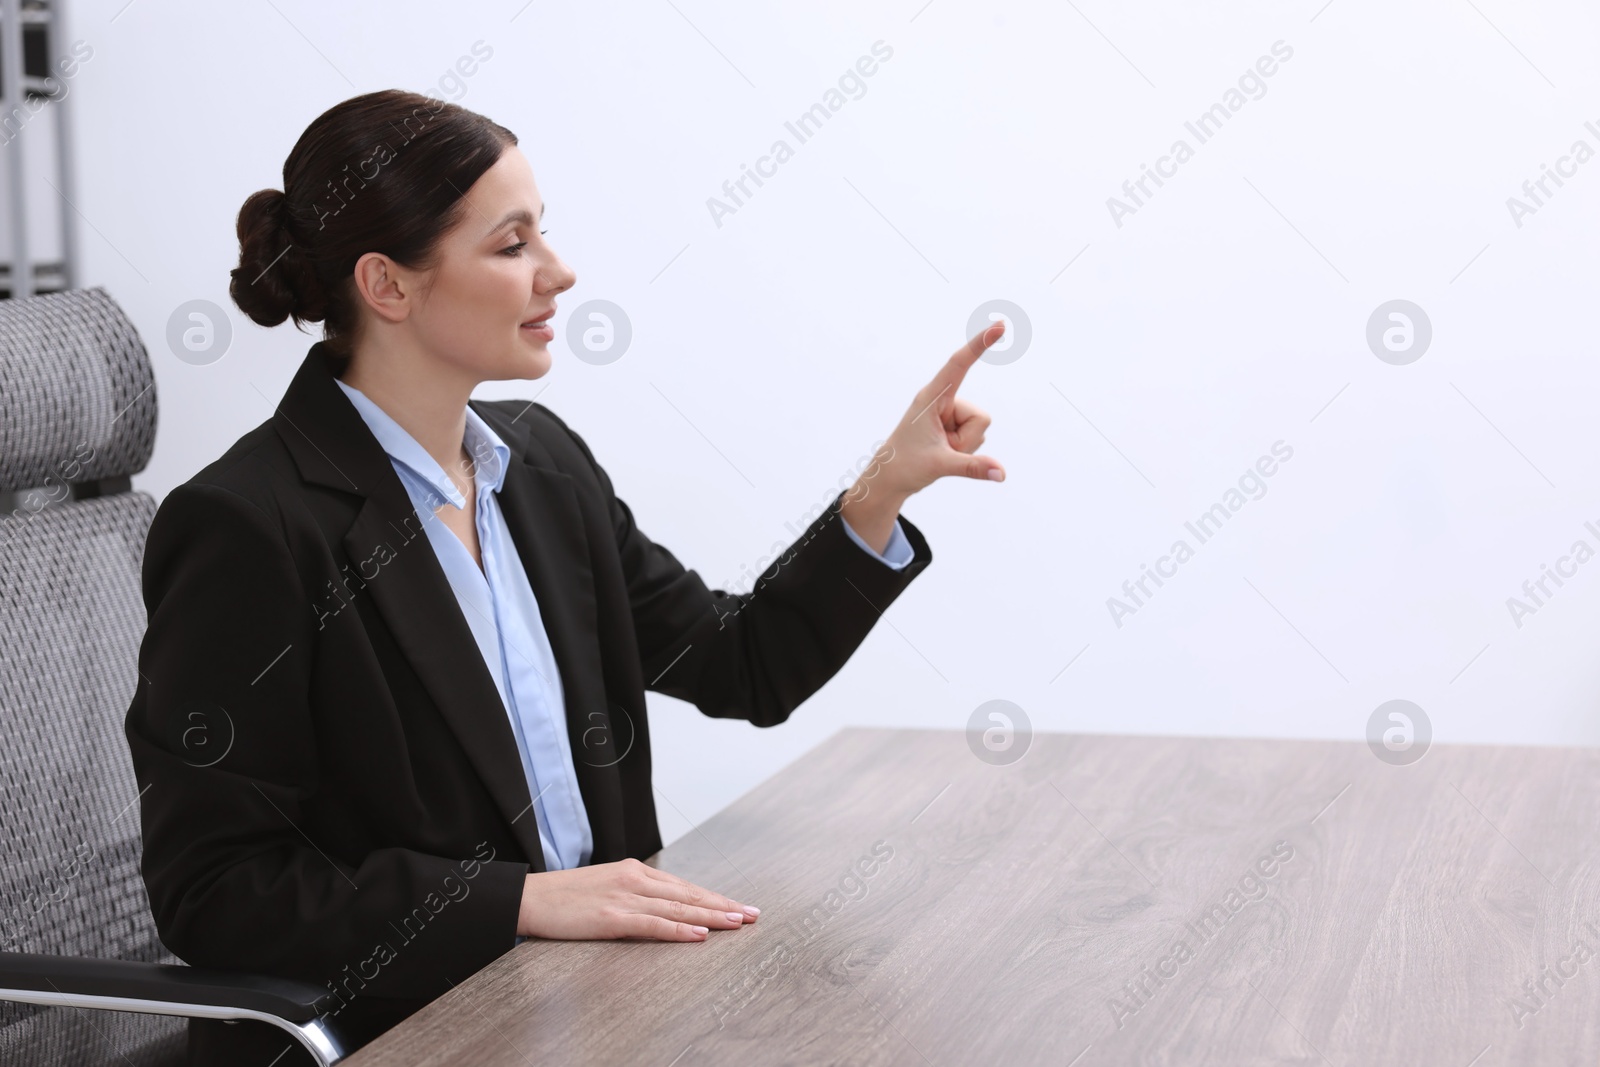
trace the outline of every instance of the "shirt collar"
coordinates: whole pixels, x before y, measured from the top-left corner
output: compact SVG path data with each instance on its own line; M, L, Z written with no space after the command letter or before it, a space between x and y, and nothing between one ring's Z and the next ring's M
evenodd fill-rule
M439 498L459 508L465 507L465 498L441 466L412 436L381 408L363 393L335 377L335 382L350 400L391 460L402 465L433 488ZM503 484L511 450L494 431L469 405L465 410L464 446L476 462L475 481L480 490L498 492Z

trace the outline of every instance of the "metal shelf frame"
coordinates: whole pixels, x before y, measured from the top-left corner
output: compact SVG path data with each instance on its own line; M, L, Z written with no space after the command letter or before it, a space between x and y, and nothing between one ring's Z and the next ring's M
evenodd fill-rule
M0 123L16 122L17 134L0 145L4 154L8 183L6 211L11 233L10 262L0 264L0 297L23 297L78 287L78 222L75 207L75 165L70 107L64 93L55 99L59 86L50 63L55 60L63 33L63 0L0 0ZM26 102L29 97L50 99L42 110L52 114L57 125L55 141L56 187L62 254L60 261L37 262L33 259L28 230L27 180L31 160L23 129L28 117ZM26 71L24 38L30 29L42 29L46 67L43 75Z

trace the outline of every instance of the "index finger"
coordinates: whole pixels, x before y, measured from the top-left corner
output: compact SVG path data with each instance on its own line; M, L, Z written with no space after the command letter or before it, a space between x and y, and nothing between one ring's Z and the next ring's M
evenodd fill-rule
M973 337L953 354L923 391L930 399L958 389L967 371L982 355L988 348L993 346L1004 334L1005 322L1000 319Z
M743 905L731 898L670 873L647 865L644 872L661 886L652 895L719 910L743 910Z

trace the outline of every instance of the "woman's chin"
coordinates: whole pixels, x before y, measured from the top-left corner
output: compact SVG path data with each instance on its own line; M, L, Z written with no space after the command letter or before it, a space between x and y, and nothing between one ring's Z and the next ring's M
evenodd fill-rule
M512 361L515 370L514 377L525 379L540 378L552 368L553 358L545 342L534 343L524 340L521 345L522 349Z
M514 353L485 367L478 372L481 381L537 379L547 374L552 366L552 358L547 350L530 351L526 350Z

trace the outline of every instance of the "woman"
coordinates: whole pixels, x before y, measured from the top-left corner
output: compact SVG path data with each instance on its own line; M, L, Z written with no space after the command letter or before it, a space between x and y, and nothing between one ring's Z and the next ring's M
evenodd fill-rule
M964 373L1002 331L994 326L962 348L919 394L859 482L837 497L746 595L714 590L641 533L583 440L540 403L468 400L481 381L540 378L549 368L555 298L576 280L537 228L544 203L514 134L482 116L426 96L391 90L348 99L314 120L286 160L283 189L252 194L237 218L241 251L231 296L255 323L324 323L276 413L164 500L149 530L143 575L149 623L126 731L142 793L144 877L162 941L187 963L301 978L327 987L326 1014L355 1048L527 938L696 940L755 921L756 908L641 863L661 848L651 790L646 688L687 700L709 715L775 726L831 677L931 555L919 530L897 515L903 500L943 475L1004 478L998 462L975 454L990 418L954 395ZM263 1023L193 1022L190 1061L288 1065L305 1053Z

